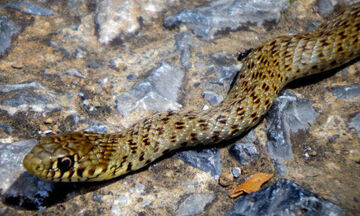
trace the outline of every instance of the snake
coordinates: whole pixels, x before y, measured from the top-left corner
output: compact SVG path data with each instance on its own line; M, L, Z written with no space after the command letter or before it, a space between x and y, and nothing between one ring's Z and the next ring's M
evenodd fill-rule
M272 105L278 94L289 82L299 78L331 70L351 61L360 56L360 3L355 3L347 8L341 13L309 32L292 35L279 36L250 51L241 57L242 65L229 92L220 104L206 110L190 110L168 111L157 113L136 123L130 127L116 133L72 132L41 137L38 142L24 158L23 165L28 172L40 178L52 181L63 182L80 182L109 180L147 166L159 158L176 149L198 146L207 146L237 137L257 124L261 120Z

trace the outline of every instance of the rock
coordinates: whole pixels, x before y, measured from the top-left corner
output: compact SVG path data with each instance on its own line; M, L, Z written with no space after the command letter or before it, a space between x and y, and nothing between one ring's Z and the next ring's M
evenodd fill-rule
M42 95L28 91L20 91L20 92L12 96L11 98L2 100L0 103L1 104L8 106L17 107L21 105L29 105L46 104L48 103L47 99Z
M258 158L259 154L256 147L254 143L257 142L255 135L255 133L252 129L248 134L229 148L229 153L244 166L248 166L250 164L249 163L253 162Z
M207 194L192 194L185 198L180 204L178 208L175 213L178 216L186 216L195 215L200 213L203 212L203 211L207 204L211 203L214 199L215 197L213 194L209 193Z
M330 13L334 11L334 6L336 5L333 5L333 1L329 0L318 0L316 4L317 11L318 11L321 16L326 16L330 14Z
M214 177L217 179L219 179L222 170L220 157L220 153L216 148L212 148L210 149L205 149L197 151L193 150L190 150L177 153L176 155L185 162L197 168L209 173Z
M67 70L66 69L65 73L79 78L85 79L86 77L82 74L75 68L71 68Z
M235 203L232 209L226 214L227 216L254 215L294 215L342 215L343 211L342 208L330 202L315 194L300 187L294 183L286 179L280 179L279 181L270 187L261 190L256 192L239 198Z
M12 39L19 33L21 28L15 23L7 17L5 16L0 16L0 57L4 55L6 51L10 48ZM1 92L1 87L0 90Z
M92 132L101 133L103 134L107 132L107 126L99 123L95 123L93 124L89 127L85 129L83 130L87 132Z
M203 91L202 95L204 98L205 99L213 106L215 106L219 104L223 101L224 98L222 96L215 93L211 91Z
M175 52L179 52L181 53L180 60L182 67L187 71L192 67L191 58L191 49L196 46L195 41L191 34L187 32L181 32L175 36L175 42L176 40L175 47Z
M24 172L22 165L22 160L27 152L29 152L36 142L35 140L26 140L22 141L9 144L0 143L0 176L2 180L0 183L0 187L3 191L7 190L20 174Z
M130 90L121 94L116 100L116 108L119 113L124 116L128 115L132 111L139 108L145 110L159 111L174 110L181 108L181 105L177 103L178 97L178 92L182 83L182 80L184 76L184 72L166 63L162 63L159 67L155 68L150 72L148 77L134 85Z
M339 98L346 99L348 99L354 97L359 97L360 95L360 84L356 84L354 85L341 86L337 86L329 87L328 89L333 92L331 93L335 96Z
M30 83L8 85L4 85L2 92L7 92L3 95L4 99L0 101L0 109L5 111L12 115L19 111L31 111L38 112L51 111L57 109L61 109L61 105L54 103L56 97L54 92L46 88L35 82Z
M0 91L1 93L5 93L18 90L25 89L40 89L44 88L41 84L35 81L35 82L26 83L18 84L10 84L0 85Z
M289 90L285 90L279 94L279 97L275 101L272 107L269 111L267 117L268 121L266 130L268 139L267 144L267 148L270 156L272 160L274 160L276 164L280 166L280 167L277 167L280 175L283 175L283 168L281 165L283 161L291 160L292 156L292 150L290 137L291 133L295 133L299 130L304 130L308 128L315 120L316 116L316 112L307 99L301 99L297 97Z
M94 69L98 69L104 67L104 63L103 60L97 59L92 59L88 61L87 67Z
M53 11L40 6L34 3L27 1L14 1L6 4L5 7L10 8L12 8L20 11L26 14L42 16L50 16L54 15Z
M136 2L127 0L106 0L102 1L98 0L96 2L96 17L95 21L98 26L99 38L99 42L104 44L108 44L116 38L119 37L125 37L133 34L140 29L140 25L137 18L141 16L138 6Z
M10 125L5 124L1 124L0 122L0 132L3 131L7 133L7 134L11 134L12 133L12 129Z
M240 0L219 0L212 2L207 6L191 9L185 9L173 16L165 18L164 25L167 28L171 28L181 23L186 25L195 35L203 39L208 40L214 39L215 35L225 31L235 31L242 27L246 27L250 23L263 26L265 22L274 21L279 21L281 11L289 6L289 2L284 0L265 0L260 2L256 1Z
M354 131L360 132L360 113L357 113L357 114L350 118L348 125L349 128L352 128L356 130Z
M231 170L231 172L234 178L236 178L240 177L240 176L242 172L241 173L241 168L237 167L233 167Z

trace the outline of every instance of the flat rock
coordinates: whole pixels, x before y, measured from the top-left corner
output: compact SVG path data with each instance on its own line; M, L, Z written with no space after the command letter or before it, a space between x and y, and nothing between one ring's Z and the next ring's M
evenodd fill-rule
M304 130L308 128L315 120L316 116L316 112L307 99L301 99L297 97L289 90L286 90L281 93L275 101L272 107L269 111L267 117L268 121L266 130L268 139L267 143L267 147L270 157L275 161L280 164L284 161L290 160L293 154L292 151L291 140L290 139L291 133L295 133L300 130ZM284 174L283 171L280 171L280 175ZM278 170L282 170L281 165Z
M116 106L117 110L120 114L124 116L138 108L145 110L158 111L175 110L180 108L182 106L177 102L178 98L178 93L184 76L184 72L173 66L169 64L165 63L161 63L161 65L149 72L149 76L144 79L136 84L128 91L123 93L117 98L116 102Z
M339 97L337 98L347 99L355 97L359 97L360 95L360 84L355 84L355 85L337 86L329 87L330 90L334 96Z
M293 215L332 215L334 216L343 214L343 210L338 206L307 190L300 187L294 183L286 179L281 179L270 187L261 190L251 194L242 197L237 200L231 210L225 215L230 216L260 215L282 216Z
M208 6L201 7L193 9L185 9L173 16L167 17L164 22L164 25L167 29L179 24L184 24L197 36L208 41L214 39L215 35L225 31L234 31L242 27L246 27L250 23L262 26L265 22L273 21L277 22L280 18L280 11L289 6L289 1L280 0L265 0L260 2L256 1L240 0L241 1L231 0L219 0L210 3Z
M209 173L214 177L217 179L219 179L222 169L220 157L220 153L216 148L212 148L210 149L206 149L195 151L197 150L190 150L177 153L177 156L185 162L197 168Z

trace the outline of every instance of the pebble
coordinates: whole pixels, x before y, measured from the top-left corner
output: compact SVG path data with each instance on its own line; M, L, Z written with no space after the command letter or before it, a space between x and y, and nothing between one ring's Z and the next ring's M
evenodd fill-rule
M231 170L231 172L234 178L236 178L240 177L241 173L241 168L237 167L233 167Z

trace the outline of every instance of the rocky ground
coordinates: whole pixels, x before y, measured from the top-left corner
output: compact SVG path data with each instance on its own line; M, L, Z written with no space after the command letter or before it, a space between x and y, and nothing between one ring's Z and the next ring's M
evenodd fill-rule
M260 45L275 36L310 31L347 5L359 1L351 0L305 0L301 1L275 0L199 0L195 1L125 0L78 0L56 1L51 0L7 1L0 0L0 138L0 215L234 215L356 215L360 210L360 64L356 61L335 71L291 83L281 94L264 120L248 133L236 140L208 149L193 149L174 153L138 172L104 183L65 184L46 182L30 175L22 167L22 159L39 137L48 134L84 130L102 133L115 132L131 126L135 122L158 111L185 109L207 109L220 103L226 95L232 81L241 64L236 58L238 53ZM231 186L241 183L255 172L267 172L276 175L258 192L233 200L228 197Z

